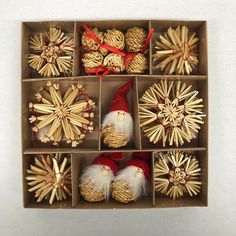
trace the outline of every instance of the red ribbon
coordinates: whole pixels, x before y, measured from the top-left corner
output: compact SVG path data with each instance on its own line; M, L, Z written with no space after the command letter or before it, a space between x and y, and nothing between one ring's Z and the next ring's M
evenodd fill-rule
M85 70L86 73L88 74L92 73L91 74L95 73L100 79L107 75L111 73L111 72L107 67L101 66L96 68L90 69ZM102 74L99 73L103 72L102 73Z
M143 49L142 48L141 53L145 53L146 50L148 46L150 39L151 38L154 31L154 28L151 28L145 41Z

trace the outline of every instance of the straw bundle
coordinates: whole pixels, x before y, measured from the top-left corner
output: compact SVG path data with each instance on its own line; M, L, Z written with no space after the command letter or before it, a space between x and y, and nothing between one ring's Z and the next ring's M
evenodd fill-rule
M178 151L171 151L169 152L160 152L156 153L155 157L154 172L154 182L156 191L166 195L173 199L180 198L187 194L191 196L197 195L200 191L202 183L200 180L201 170L199 167L199 163L197 159L191 155L184 152Z

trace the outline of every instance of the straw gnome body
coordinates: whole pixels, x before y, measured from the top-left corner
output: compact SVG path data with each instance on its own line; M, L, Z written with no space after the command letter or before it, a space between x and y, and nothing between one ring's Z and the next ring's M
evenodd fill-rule
M132 158L126 163L126 167L118 173L114 180L112 184L112 197L118 201L124 203L128 203L137 199L146 194L146 189L147 183L150 178L150 167L149 163L150 159L150 153L146 152L138 152L133 154Z
M133 80L129 80L129 81L118 89L114 95L113 99L110 106L110 111L105 117L102 124L102 136L104 144L111 148L117 148L125 146L129 142L132 137L133 131L133 121L132 117L130 113L128 101L126 96L133 85Z
M110 190L111 182L113 181L114 177L118 171L118 162L122 160L123 158L122 154L120 153L112 153L108 154L103 154L93 160L92 164L86 169L81 177L80 182L80 186L79 184L81 194L84 199L90 202L96 202L106 200L108 200L110 195Z

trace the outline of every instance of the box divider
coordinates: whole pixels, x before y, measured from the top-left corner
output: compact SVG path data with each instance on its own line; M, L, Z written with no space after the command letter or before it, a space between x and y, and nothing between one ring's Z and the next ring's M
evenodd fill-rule
M152 38L151 36L149 43L149 74L152 75ZM149 30L150 31L152 26L152 22L153 21L149 20L149 28L148 26Z
M79 41L77 28L77 24L78 23L74 22L74 42L73 59L73 68L72 75L74 76L78 76L79 72Z
M135 145L138 150L142 149L141 148L141 135L140 131L139 112L138 95L138 81L136 76L134 79L134 85L133 90L134 96L133 94L134 114L134 131Z
M102 95L102 81L103 80L99 79L99 92L98 105L98 109L99 115L98 113L99 118L98 131L98 150L101 150L101 146L102 130L102 103L101 105L102 101L101 97Z
M151 181L152 197L152 202L154 208L156 204L155 192L155 188L154 175L154 153L156 152L152 152L151 163L151 172L152 170L151 177Z

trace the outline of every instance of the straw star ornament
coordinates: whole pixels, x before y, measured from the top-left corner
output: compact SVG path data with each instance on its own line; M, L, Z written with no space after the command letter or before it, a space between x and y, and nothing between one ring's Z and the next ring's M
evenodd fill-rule
M174 144L177 146L184 144L185 141L190 142L194 138L196 138L200 125L204 123L203 118L205 115L203 112L203 99L197 97L199 91L191 91L191 85L187 87L186 83L163 80L160 83L156 84L147 89L141 98L139 106L140 125L149 141L156 144L162 141L162 146L165 146L167 142L170 146Z
M67 199L68 195L71 196L71 170L70 159L64 154L47 154L43 155L39 155L34 158L34 164L30 165L30 169L26 170L27 174L26 179L30 188L27 190L34 193L35 198L37 198L37 202L43 201L44 199L49 201L49 204L53 204L54 200L61 201Z
M33 131L40 140L45 143L53 142L53 145L58 145L63 139L74 147L82 143L87 133L92 132L93 130L93 121L90 120L94 117L93 110L95 106L94 101L90 99L87 95L83 93L84 87L80 84L71 84L63 95L59 85L48 82L46 87L41 87L35 95L36 103L30 102L29 107L31 114L29 121L34 124Z
M197 159L191 155L184 152L178 151L171 151L169 152L162 152L156 153L155 157L154 172L154 177L155 189L156 191L166 195L173 199L181 198L188 193L191 197L198 194L200 191L202 183L200 180L201 170L199 167L199 163Z
M198 47L198 43L199 39L196 37L196 33L190 34L188 27L184 26L180 27L180 26L175 29L170 28L163 34L159 35L159 41L156 41L156 51L153 57L153 61L156 65L154 67L162 71L166 74L191 74L196 68L198 64L198 52L197 54Z
M36 34L30 38L30 45L31 53L28 60L29 65L34 69L41 75L45 77L51 77L63 75L63 76L67 76L71 75L72 69L73 45L73 39L72 39L59 29L54 27L50 27L48 32Z

